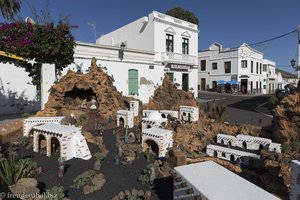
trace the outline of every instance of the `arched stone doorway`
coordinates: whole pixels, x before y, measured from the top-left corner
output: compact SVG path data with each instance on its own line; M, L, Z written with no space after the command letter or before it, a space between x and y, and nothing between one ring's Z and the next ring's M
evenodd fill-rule
M43 150L46 154L47 148L47 142L46 137L42 134L41 133L38 137L38 151L42 151L43 153Z
M232 145L231 141L228 141L228 147L231 148L232 146Z
M166 116L163 112L163 114L161 114L162 118L166 118Z
M123 117L120 117L119 119L119 123L121 127L124 127L125 121Z
M230 160L231 162L235 162L235 158L234 155L230 155Z
M51 144L50 148L51 146L51 155L54 154L58 153L59 156L60 150L60 145L59 141L56 137L52 137L51 140L50 146Z
M151 140L146 140L144 144L144 150L147 151L149 147L150 148L151 148L154 153L158 156L159 154L159 147L157 143L155 141Z
M214 151L214 157L216 157L217 159L218 155L217 151Z
M247 143L244 141L242 144L243 148L246 149L247 149Z
M191 120L191 115L192 114L188 113L188 122L192 121Z
M262 152L260 151L264 149L264 147L261 143L259 146L259 152Z
M221 139L221 144L224 145L224 141L225 140Z

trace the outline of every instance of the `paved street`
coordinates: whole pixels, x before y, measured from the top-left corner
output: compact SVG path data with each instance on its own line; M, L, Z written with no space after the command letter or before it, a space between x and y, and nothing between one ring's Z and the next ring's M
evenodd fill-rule
M225 117L225 121L236 124L242 124L247 123L255 125L259 125L260 121L263 126L270 125L272 120L272 116L270 116L270 112L267 112L267 109L264 109L264 106L258 107L262 105L267 102L270 96L266 95L253 96L249 95L236 95L224 94L208 92L199 92L199 99L198 99L201 103L206 104L206 102L215 100L217 106L225 106L226 108Z

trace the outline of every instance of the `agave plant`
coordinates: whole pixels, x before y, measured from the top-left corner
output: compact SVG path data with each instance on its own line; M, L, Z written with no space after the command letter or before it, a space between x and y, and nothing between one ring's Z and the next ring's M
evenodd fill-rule
M27 162L23 160L16 161L15 157L16 156L12 155L7 158L0 161L0 177L2 182L7 185L11 185L16 183L19 179L25 176L26 168L27 168L28 162Z

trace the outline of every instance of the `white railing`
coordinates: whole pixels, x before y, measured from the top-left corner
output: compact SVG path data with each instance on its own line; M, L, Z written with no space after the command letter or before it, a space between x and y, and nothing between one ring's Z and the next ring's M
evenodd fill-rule
M160 54L162 55L161 56L162 62L171 63L188 64L192 65L196 65L197 63L197 58L198 57L189 55L176 53L170 52L164 52Z

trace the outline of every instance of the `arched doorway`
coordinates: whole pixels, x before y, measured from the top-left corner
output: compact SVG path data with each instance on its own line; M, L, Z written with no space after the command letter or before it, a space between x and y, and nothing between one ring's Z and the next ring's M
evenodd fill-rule
M41 133L38 137L38 151L43 151L41 152L45 151L46 152L47 145L47 141L44 135L42 134Z
M166 118L166 116L163 112L163 114L161 114L162 118Z
M218 155L217 151L214 151L214 157L216 157L217 159Z
M224 145L224 141L225 140L221 139L221 144Z
M234 155L230 155L230 160L231 162L235 162L235 158Z
M149 147L150 149L151 147L151 149L155 154L156 152L157 157L159 154L159 149L158 145L155 141L151 140L146 140L144 144L144 150L147 151Z
M230 147L231 149L232 145L231 141L228 141L228 147Z
M52 137L51 140L51 155L57 153L58 153L59 156L60 147L60 144L58 139L56 137Z
M262 152L260 151L264 149L264 147L261 143L259 146L259 152Z
M243 148L246 149L247 149L247 143L244 141L242 144Z
M120 117L119 120L119 126L124 127L125 122L123 117Z
M147 127L148 129L151 128L151 125L148 124Z
M188 113L188 122L192 121L191 120L191 115L192 114Z
M182 120L185 120L186 113L184 111L182 114L182 118L181 116Z

